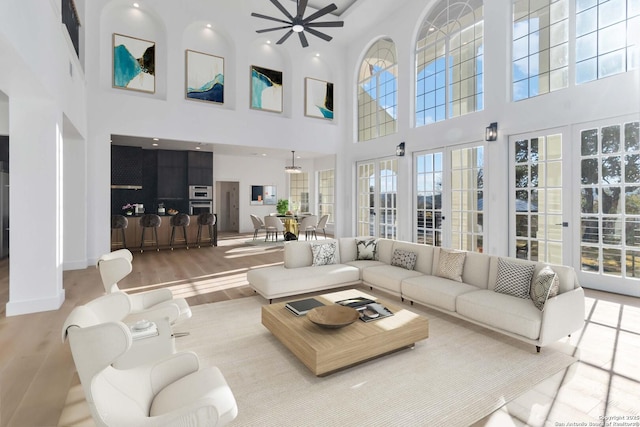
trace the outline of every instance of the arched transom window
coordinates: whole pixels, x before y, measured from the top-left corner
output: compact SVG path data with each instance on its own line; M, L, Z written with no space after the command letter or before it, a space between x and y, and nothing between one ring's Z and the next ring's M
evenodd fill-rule
M361 64L358 79L358 141L364 141L391 134L396 132L397 114L397 64L395 43L390 39L383 37L373 44L366 54Z
M416 75L415 126L421 126L483 109L484 105L483 84L483 0L469 0L465 1L443 0L436 4L424 20L417 38L416 47Z

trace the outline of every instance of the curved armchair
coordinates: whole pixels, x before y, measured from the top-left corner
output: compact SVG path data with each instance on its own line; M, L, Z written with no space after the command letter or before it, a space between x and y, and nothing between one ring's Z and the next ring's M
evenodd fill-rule
M170 289L157 289L134 294L126 294L130 300L131 309L127 320L168 318L171 324L191 317L191 309L184 298L174 298ZM118 282L132 271L132 264L133 254L127 249L121 249L101 256L97 264L106 293L120 292Z
M326 240L326 227L329 217L328 213L324 215L322 215L316 227L316 231L321 230L323 233Z
M266 230L266 234L265 241L271 236L276 242L278 238L278 232L282 232L284 236L285 227L281 220L277 216L273 216L269 215L270 216L265 216L264 222Z
M251 219L253 224L254 230L253 240L257 239L258 232L263 229L266 229L264 221L261 218L254 214L250 214Z
M68 337L74 362L94 421L100 426L160 426L208 425L224 426L237 417L237 403L222 374L217 367L200 369L197 355L191 352L176 353L155 361L127 369L118 369L113 366L131 348L133 340L130 329L124 323L117 321L98 323L78 314L77 310L86 307L80 306L73 310L63 327L63 337Z
M299 230L300 233L305 232L305 240L309 240L313 235L317 240L316 231L316 226L318 222L317 216L313 215L308 215L310 216L306 216L301 220Z

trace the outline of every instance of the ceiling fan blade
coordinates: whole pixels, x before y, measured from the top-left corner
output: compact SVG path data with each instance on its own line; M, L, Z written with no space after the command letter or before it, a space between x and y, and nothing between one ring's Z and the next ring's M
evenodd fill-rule
M294 18L293 17L284 6L277 1L279 0L270 0L284 15L292 21L293 21Z
M309 0L299 0L298 5L297 12L297 16L301 17L302 18L306 9L308 1Z
M343 27L345 22L341 21L330 21L328 22L313 22L305 24L306 27Z
M309 45L305 35L304 36L304 31L298 33L299 35L300 41L302 45L303 48L305 48Z
M263 33L278 30L289 28L293 27L290 25L286 25L288 26L277 27L265 29L255 31L258 33Z
M337 9L336 5L332 3L309 16L302 21L306 24L313 20L318 18Z
M293 30L289 30L281 39L276 42L276 44L281 44L289 38L294 32Z
M308 27L304 30L315 36L327 41L329 41L333 38L332 37L328 35Z
M270 20L287 24L291 24L291 22L287 21L277 18L275 18L268 16L256 13L251 13L251 16L257 17Z

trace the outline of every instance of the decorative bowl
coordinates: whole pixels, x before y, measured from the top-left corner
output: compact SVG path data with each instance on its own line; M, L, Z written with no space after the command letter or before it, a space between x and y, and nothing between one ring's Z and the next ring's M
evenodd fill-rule
M335 329L349 325L359 318L359 314L356 309L339 305L328 305L314 308L307 313L307 317L310 321L319 326L324 328Z

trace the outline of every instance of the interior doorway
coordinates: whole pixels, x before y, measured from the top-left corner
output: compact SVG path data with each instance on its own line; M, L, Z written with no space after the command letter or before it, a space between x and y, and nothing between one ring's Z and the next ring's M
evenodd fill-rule
M239 232L239 182L217 181L216 184L215 198L218 223L218 231L235 232Z

